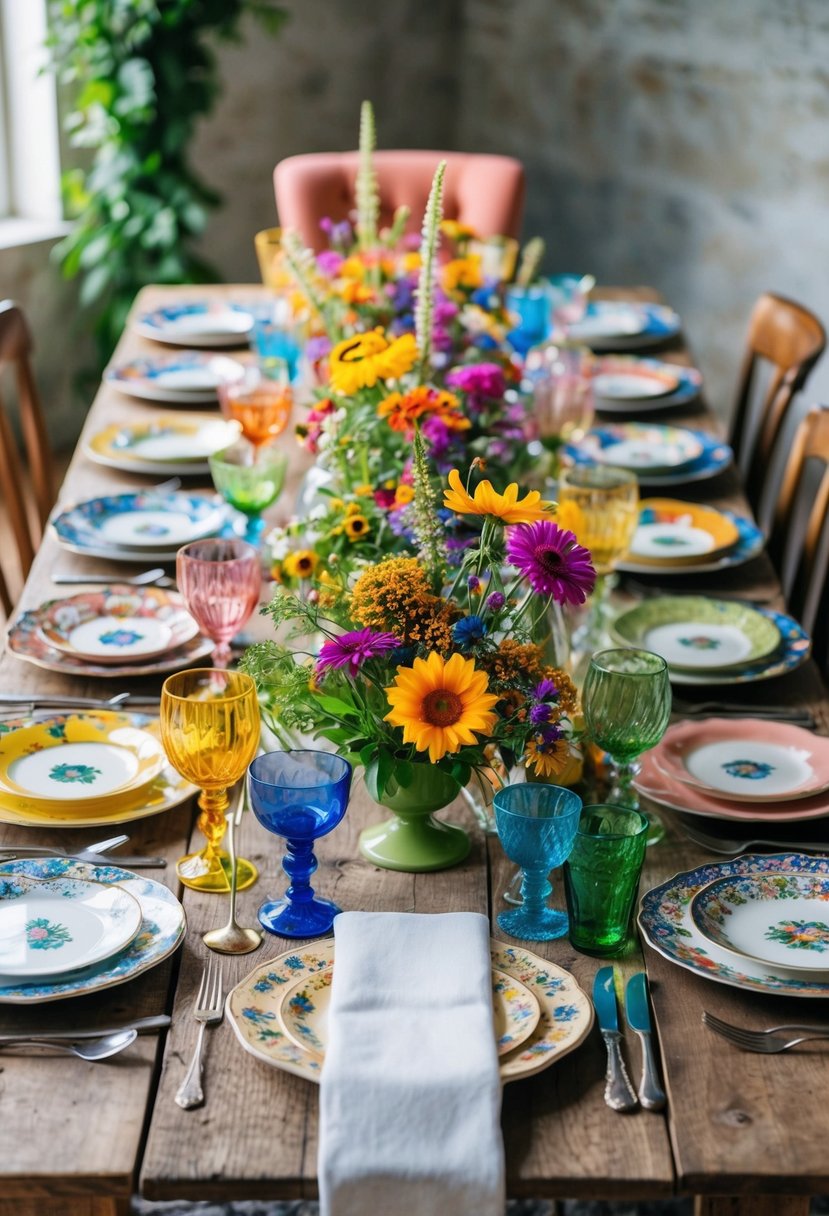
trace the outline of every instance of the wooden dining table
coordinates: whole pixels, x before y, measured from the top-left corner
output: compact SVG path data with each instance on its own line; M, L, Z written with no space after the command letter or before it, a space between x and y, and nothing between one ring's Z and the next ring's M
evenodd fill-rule
M198 1027L191 1012L207 954L201 934L227 919L226 897L181 889L188 929L179 953L128 983L85 997L28 1006L0 1005L0 1032L105 1026L166 1012L173 1016L170 1030L142 1035L129 1050L104 1063L0 1053L0 1216L110 1216L125 1212L132 1193L154 1200L296 1199L317 1194L318 1094L315 1085L260 1063L244 1052L227 1022L207 1032L204 1107L185 1112L173 1100L195 1046ZM827 1003L751 993L708 981L633 943L616 965L623 978L645 966L650 980L667 1111L617 1114L604 1103L605 1050L596 1026L579 1048L534 1077L506 1085L502 1104L508 1191L510 1197L636 1199L694 1194L698 1216L794 1216L808 1212L808 1196L829 1191L829 1053L818 1044L781 1055L744 1054L702 1025L703 1009L748 1028L804 1020L829 1023ZM358 778L344 823L318 843L317 890L346 909L430 912L474 910L491 916L494 936L504 938L494 921L513 871L496 837L482 834L462 799L450 815L470 829L473 849L464 864L441 873L409 874L376 869L358 854L358 832L383 816ZM94 400L59 497L59 508L71 501L146 486L150 480L100 466L84 456L83 441L109 424L152 420L169 409L125 396L105 382ZM0 661L0 702L7 694L107 696L121 690L156 696L162 679L73 679L21 661L6 649ZM131 853L163 854L170 864L150 875L176 889L175 859L199 840L193 805L125 825ZM746 712L769 703L809 707L824 733L829 727L829 700L812 661L781 678L728 688L728 699L746 703ZM56 570L127 577L138 568L68 553L50 532L42 544L17 608L27 609L72 590L52 584ZM782 605L776 576L766 556L726 571L661 581L665 588L737 595ZM240 849L260 868L260 880L238 898L240 920L254 924L259 902L283 889L280 844L247 815L240 832ZM648 850L642 890L712 858L669 823L668 839ZM209 296L242 302L261 297L262 288L238 285L206 288L148 287L137 297L132 316L172 300ZM98 830L28 829L0 824L0 846L51 845L75 850L105 834ZM677 487L679 497L747 510L734 468L714 478ZM531 944L534 951L571 971L588 994L601 961L579 953L566 940ZM222 958L224 990L293 943L268 935L257 954ZM717 431L716 417L704 400L648 417ZM162 350L128 325L114 357L117 361ZM660 357L688 364L689 349L682 336L660 350ZM634 1079L640 1071L639 1046L628 1032L623 1047ZM603 293L616 298L655 300L646 287ZM294 444L290 470L295 487L306 459ZM686 689L689 699L707 700L718 689Z

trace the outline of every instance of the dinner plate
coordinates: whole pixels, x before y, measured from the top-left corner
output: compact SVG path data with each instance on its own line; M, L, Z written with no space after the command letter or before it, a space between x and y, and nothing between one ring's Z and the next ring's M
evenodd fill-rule
M49 645L77 659L106 664L146 660L182 647L198 635L198 626L187 611L179 594L154 587L136 588L125 585L86 592L49 602L39 609L39 633Z
M638 922L643 937L650 946L670 961L704 978L748 991L782 994L805 998L829 998L829 981L784 976L765 964L746 958L735 960L734 956L706 938L699 932L691 916L692 900L702 889L715 880L754 874L772 876L801 873L823 877L829 876L829 859L794 853L780 853L767 855L744 854L736 859L707 864L696 869L680 873L646 893L641 900Z
M739 531L732 518L713 508L666 498L653 498L639 501L639 521L628 555L633 561L659 569L680 566L685 568L699 564L700 560L718 557L738 543Z
M738 538L736 544L724 552L709 554L688 562L650 561L642 560L630 553L615 567L619 571L637 574L682 575L714 572L743 564L758 556L765 548L765 536L753 522L730 511L724 511L719 514L734 525Z
M246 345L254 323L253 315L243 307L204 300L196 300L163 307L141 314L134 323L135 331L145 337L172 345L206 347L237 347Z
M702 449L700 456L688 465L665 471L660 471L641 468L635 470L640 481L654 487L668 487L714 477L730 465L733 459L733 453L730 447L706 432L698 431L687 431L701 443ZM631 424L612 424L592 430L579 445L567 444L564 449L567 460L578 465L591 465L597 463L595 452L603 446L617 442L618 427L637 425Z
M772 655L740 667L695 671L670 667L669 673L672 684L707 687L714 685L738 684L764 680L788 673L803 664L809 656L811 649L811 640L800 624L788 615L763 608L755 610L773 622L779 631L782 640L779 649Z
M795 800L775 801L760 801L749 804L710 793L669 776L660 769L652 750L641 757L639 771L634 780L635 789L658 805L687 814L726 820L753 823L793 822L829 816L829 794L823 792Z
M177 492L165 494L150 490L84 500L63 511L52 519L52 525L61 544L69 550L83 554L131 561L174 560L179 547L194 540L212 536L219 532L227 520L227 506L214 496L193 495Z
M611 627L613 633L623 644L649 650L663 657L671 669L693 669L708 672L748 665L768 657L780 646L781 634L773 619L748 605L735 601L723 601L701 596L665 596L648 599L617 617Z
M141 907L133 895L119 887L67 877L41 879L20 875L11 880L0 877L0 983L7 978L38 980L97 965L125 948L138 934L142 919Z
M173 416L165 416L153 423L115 424L99 432L84 444L84 452L94 462L117 469L140 473L191 476L209 473L208 458L233 443L239 435L238 423L207 417L184 421Z
M121 801L128 795L145 788L158 776L167 761L157 734L133 725L126 714L104 710L70 713L14 729L5 729L0 736L0 789L25 800L33 807L49 810L57 803L69 806L82 804L103 810Z
M690 403L698 397L702 386L702 376L697 369L630 355L605 355L597 359L593 375L595 406L597 412L622 414L651 412ZM673 388L667 388L672 380Z
M191 405L217 402L219 385L237 381L245 376L245 364L229 357L212 355L195 350L174 355L162 355L136 358L122 364L111 365L104 371L104 380L122 392L146 400Z
M288 951L254 969L227 995L227 1017L243 1048L263 1063L319 1083L322 1065L319 1059L303 1049L286 1036L279 1023L277 1012L286 986L330 968L334 960L334 938L305 949ZM524 984L535 996L541 1011L538 1025L530 1037L499 1060L500 1075L504 1083L540 1072L578 1046L589 1032L593 1022L593 1006L570 973L523 949L491 940L492 966Z
M798 800L829 789L829 739L788 723L753 719L710 718L700 721L686 721L673 724L652 753L656 766L668 776L729 801L761 802Z
M173 893L162 884L113 865L95 865L62 858L46 859L21 859L0 864L0 885L13 884L20 875L42 880L74 879L117 887L137 899L142 917L138 932L126 949L98 965L55 977L50 982L32 983L0 977L0 1004L36 1004L89 994L121 984L156 966L171 954L183 941L186 927L184 909Z
M297 980L283 991L277 1014L280 1027L289 1039L301 1048L323 1060L328 1044L328 1021L330 1005L330 992L334 969L333 964L323 970ZM526 986L505 972L492 968L493 1012L498 1055L502 1056L513 1050L528 1039L539 1022L541 1014L538 1002Z
M703 439L695 432L675 426L629 422L612 424L602 427L594 427L580 444L580 449L590 454L593 462L628 469L638 474L663 473L689 467L701 457L704 447Z
M811 874L754 874L718 879L697 892L691 903L691 919L702 936L726 952L770 967L777 973L794 977L829 981L829 877Z
M589 302L584 317L568 327L568 339L586 344L596 351L628 350L647 347L667 340L677 335L681 328L681 321L677 313L671 308L656 304L598 300Z

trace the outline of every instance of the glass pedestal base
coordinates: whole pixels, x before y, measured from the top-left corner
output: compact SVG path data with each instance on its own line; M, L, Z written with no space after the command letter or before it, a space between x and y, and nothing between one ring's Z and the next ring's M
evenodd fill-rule
M258 912L258 918L263 927L272 934L279 936L304 938L321 936L331 932L334 919L343 910L333 902L314 897L314 899L295 903L286 898L266 902L261 905Z
M231 873L229 853L220 849L211 862L206 858L206 850L182 856L176 864L176 873L182 884L195 890L229 894ZM258 877L258 871L252 863L237 857L236 869L237 879L237 890L242 890L251 886Z
M498 914L497 921L500 928L511 936L522 940L535 941L555 940L568 934L569 922L566 912L548 908L528 912L523 905Z

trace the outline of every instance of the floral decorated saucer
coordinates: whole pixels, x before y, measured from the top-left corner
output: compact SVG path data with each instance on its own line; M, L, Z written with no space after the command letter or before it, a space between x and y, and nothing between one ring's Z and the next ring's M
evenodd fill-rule
M172 345L204 347L232 347L245 346L254 323L252 314L239 306L214 303L208 300L195 300L189 302L161 307L141 315L134 324L136 331L142 336Z
M124 949L138 934L142 919L141 906L133 895L119 887L67 877L46 880L20 875L11 880L0 878L0 985L6 976L38 980L95 965Z
M691 917L695 926L703 936L724 951L772 968L781 975L818 980L829 981L829 877L813 874L749 874L716 880L700 890L691 901Z
M61 544L69 550L83 554L135 561L174 560L179 547L191 541L215 535L226 522L226 506L214 497L194 496L181 493L159 493L153 490L91 499L79 503L54 517L52 525Z
M582 451L589 452L595 462L629 469L646 477L650 473L664 473L688 467L700 458L704 450L704 440L695 432L676 426L633 423L620 423L594 428L581 444Z
M96 463L132 472L190 476L209 473L208 457L232 444L239 435L238 423L207 417L183 421L177 416L162 416L155 422L109 426L92 437L84 446L85 454Z
M683 575L713 572L743 564L758 556L765 548L765 536L753 521L728 510L717 513L734 527L737 537L736 542L732 545L691 556L686 547L674 544L677 535L669 524L669 531L662 534L663 539L653 532L650 538L653 557L643 553L640 533L635 534L633 545L627 556L617 564L617 570L635 574ZM640 524L665 522L655 513L652 517L645 514L648 504L647 500L640 503ZM676 506L689 507L699 511L697 504L686 504L677 502ZM688 554L686 558L680 557L680 550Z
M768 657L780 646L781 635L773 619L748 605L733 601L724 601L702 596L661 596L647 600L617 617L612 626L613 633L626 645L639 646L661 655L672 669L706 671L744 666Z
M135 358L127 363L109 366L104 373L105 381L126 394L148 400L190 405L216 402L219 388L222 384L237 381L245 376L245 364L226 356L215 356L194 350L175 355L165 355Z
M651 569L678 566L685 568L697 565L701 558L711 559L722 554L737 544L739 537L737 526L729 516L712 508L672 499L654 498L640 501L638 526L630 546L629 555L632 560Z
M643 463L634 469L640 481L655 487L662 486L666 487L714 477L730 465L733 459L733 453L730 447L706 432L689 430L685 433L695 437L701 445L700 455L691 462L671 468L646 467ZM586 465L598 463L596 452L612 446L619 441L619 433L622 427L631 428L638 424L630 423L595 427L579 445L569 444L563 449L568 460L578 465ZM639 432L631 432L629 428L625 433L629 439L638 436ZM608 454L603 457L606 463L615 463Z
M198 625L186 610L181 596L158 588L133 588L125 586L84 593L49 602L39 610L39 631L49 645L78 659L107 664L146 660L183 646L198 635Z

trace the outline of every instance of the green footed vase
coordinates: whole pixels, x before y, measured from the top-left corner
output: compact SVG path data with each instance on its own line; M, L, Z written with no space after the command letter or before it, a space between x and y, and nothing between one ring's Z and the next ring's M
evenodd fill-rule
M434 813L454 801L460 788L456 780L448 774L428 764L414 764L412 782L407 787L395 786L393 794L388 788L380 804L393 812L393 817L365 830L360 835L359 849L365 858L381 868L409 872L429 872L451 867L464 860L469 851L470 841L465 831L456 825L434 819Z

